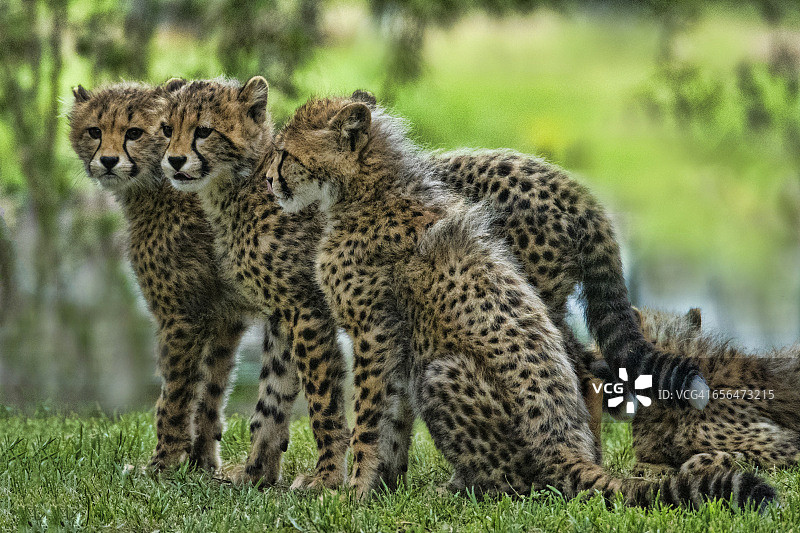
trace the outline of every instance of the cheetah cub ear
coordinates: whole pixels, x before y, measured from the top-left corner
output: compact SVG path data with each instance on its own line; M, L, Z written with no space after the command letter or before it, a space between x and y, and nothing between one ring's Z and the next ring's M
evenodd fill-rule
M267 104L269 87L267 81L261 76L253 76L242 88L239 93L238 99L247 107L247 115L251 118L258 124L263 123L267 117Z
M369 139L369 130L371 123L371 113L369 107L363 103L352 103L341 109L329 122L329 127L334 133L338 135L338 141L340 146L343 150L348 149L353 152L358 153L365 147Z
M702 325L702 319L701 312L700 308L691 308L686 315L686 317L690 325L693 330L700 330Z
M174 77L168 80L164 83L162 87L165 92L171 93L176 91L188 83L186 79Z
M363 90L356 90L351 95L350 99L357 102L359 101L369 105L373 107L377 105L377 100L375 96L371 92Z
M73 94L77 103L87 102L91 97L91 93L81 85L76 86L78 87L73 88Z

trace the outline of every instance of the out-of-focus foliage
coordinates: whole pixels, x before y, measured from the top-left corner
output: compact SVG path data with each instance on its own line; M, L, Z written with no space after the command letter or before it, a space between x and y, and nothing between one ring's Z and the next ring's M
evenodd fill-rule
M800 182L800 42L788 40L777 33L770 44L768 57L760 61L749 60L740 62L733 77L725 78L705 71L699 66L687 61L663 61L641 95L641 101L652 115L662 120L675 120L679 127L692 129L696 135L713 137L715 143L727 143L735 149L753 141L756 136L766 136L778 141L787 160L791 161L794 168L793 174L786 177L779 205L780 212L787 220L788 234L800 245L800 196L797 192Z
M483 11L493 16L504 16L517 13L530 13L537 9L546 8L562 11L574 11L611 8L649 17L658 22L661 27L660 44L658 58L664 62L674 57L674 37L692 27L706 11L726 6L726 2L718 0L615 0L608 2L596 0L375 0L369 3L373 13L381 22L388 42L386 92L390 98L395 85L405 83L418 77L423 67L422 52L426 30L432 27L449 25L470 12ZM800 13L800 5L792 0L748 0L769 23L779 23L785 16ZM739 8L748 2L739 2Z
M70 28L75 37L75 53L88 60L92 68L92 79L86 82L98 80L104 75L113 79L127 76L135 78L145 78L148 73L150 46L159 18L161 4L156 0L130 0L123 2L116 0L102 0L98 2L74 2L70 12Z
M441 0L376 0L370 3L373 16L379 20L388 44L388 52L386 60L387 74L384 83L384 96L391 98L396 86L410 81L418 77L423 67L423 51L425 35L427 28L447 26L469 13L478 10L483 10L494 16L502 16L514 13L527 13L542 7L562 7L566 2L562 0Z
M75 4L66 0L12 1L0 4L0 33L4 41L0 49L0 123L9 141L4 152L16 155L18 168L9 163L0 167L0 188L20 194L13 213L17 234L12 235L4 220L0 233L0 281L3 309L0 342L3 401L56 397L72 402L99 397L99 379L110 359L101 355L111 347L130 365L130 375L139 381L150 372L150 336L147 320L136 308L136 294L126 275L124 253L117 236L119 221L97 195L75 194L73 173L62 151L64 125L59 104L66 61L77 53L90 59L93 76L146 76L147 50L156 22L140 16L153 6L145 2L92 4ZM94 281L89 288L79 287L85 276ZM75 51L68 45L74 36Z
M266 76L273 88L277 88L291 96L297 95L292 73L309 58L315 47L322 43L319 25L320 11L319 1L311 0L286 1L282 0L259 0L251 2L243 2L236 0L218 0L211 3L211 8L205 23L209 33L218 35L217 51L221 65L226 74L243 79L259 74Z

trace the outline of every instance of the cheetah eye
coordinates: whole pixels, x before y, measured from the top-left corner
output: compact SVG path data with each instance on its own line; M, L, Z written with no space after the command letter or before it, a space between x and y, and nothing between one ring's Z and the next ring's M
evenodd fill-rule
M171 138L173 131L173 127L170 126L165 124L163 125L162 126L162 131L165 137L170 138Z
M204 127L197 127L195 130L195 137L197 138L204 139L208 137L209 137L213 130L212 128Z
M91 127L86 130L92 139L100 139L102 134L100 128L95 127Z
M144 132L142 129L138 128L131 128L126 131L125 137L127 140L131 140L134 141L140 138Z

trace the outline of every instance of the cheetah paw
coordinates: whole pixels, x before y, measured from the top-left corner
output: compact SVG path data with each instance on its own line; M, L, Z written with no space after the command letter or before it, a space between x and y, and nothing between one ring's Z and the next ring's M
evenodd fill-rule
M253 468L248 465L237 465L227 469L223 473L223 478L235 486L239 486L252 485L263 488L273 486L279 481L279 476L277 472L270 474L262 472L256 472Z
M201 456L195 456L193 453L188 459L190 464L194 468L212 473L219 469L219 459L213 454L205 454Z
M122 467L122 475L125 477L129 476L142 475L156 474L155 470L144 465L138 467L132 464L127 464Z
M147 470L154 473L159 473L171 468L179 465L188 459L189 455L187 450L180 448L176 448L168 452L161 450L157 450L153 454L147 467Z
M344 477L340 475L338 480L336 475L315 473L314 475L304 474L299 474L292 483L289 490L304 490L327 489L335 489L344 484Z

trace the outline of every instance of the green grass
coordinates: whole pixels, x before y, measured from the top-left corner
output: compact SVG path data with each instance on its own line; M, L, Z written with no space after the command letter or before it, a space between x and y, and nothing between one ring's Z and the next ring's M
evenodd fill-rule
M365 504L354 502L345 493L293 492L286 490L294 475L312 470L316 454L306 418L293 423L291 445L284 457L282 485L262 491L252 488L237 488L220 483L206 475L182 468L157 477L125 470L126 464L144 466L155 443L151 413L131 413L116 417L89 417L63 416L43 411L30 418L0 409L0 531L37 530L234 531L695 531L800 531L800 470L767 473L781 494L783 508L771 508L762 516L750 511L730 510L716 501L696 511L665 508L647 511L616 506L609 511L597 495L586 501L564 501L554 493L540 493L528 498L503 497L480 502L468 494L439 494L436 489L449 478L449 467L434 447L424 427L417 427L412 449L407 485L395 492L381 494ZM608 467L625 474L632 464L629 426L612 422L605 425L605 450ZM249 440L246 421L238 416L230 420L223 441L223 458L226 463L240 462L245 456Z

